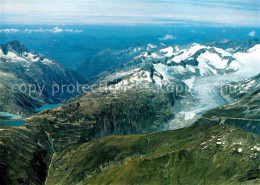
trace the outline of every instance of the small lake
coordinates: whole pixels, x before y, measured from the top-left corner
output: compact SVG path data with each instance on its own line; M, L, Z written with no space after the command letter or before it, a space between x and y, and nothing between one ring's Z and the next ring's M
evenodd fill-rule
M16 115L6 112L0 112L0 116L4 117L8 119L10 120L8 120L0 121L0 125L16 126L20 126L25 124L26 122L24 121L19 119L22 119L22 116L18 115ZM39 108L35 109L35 111L39 112L43 111L47 109L52 109L62 105L60 104L47 104Z
M0 112L0 116L10 119L21 119L22 117L23 116L17 115L16 115L6 112Z
M26 122L22 120L11 120L9 121L0 121L0 125L17 126L20 126L25 124Z
M4 117L8 119L11 119L9 120L0 121L0 125L16 126L20 126L25 124L26 122L22 120L18 120L23 118L21 117L23 116L17 115L16 115L6 112L0 112L0 116Z
M35 109L35 111L39 112L43 111L47 109L51 109L61 106L61 104L47 104L39 108Z

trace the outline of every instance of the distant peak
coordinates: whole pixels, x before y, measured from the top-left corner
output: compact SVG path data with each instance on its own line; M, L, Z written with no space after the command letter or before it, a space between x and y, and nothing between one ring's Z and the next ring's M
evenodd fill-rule
M22 43L21 42L17 40L14 40L9 42L6 44L17 45L22 45Z
M1 46L4 53L7 54L10 50L10 52L14 52L20 54L24 52L28 52L28 50L22 43L17 40L16 40L9 42Z

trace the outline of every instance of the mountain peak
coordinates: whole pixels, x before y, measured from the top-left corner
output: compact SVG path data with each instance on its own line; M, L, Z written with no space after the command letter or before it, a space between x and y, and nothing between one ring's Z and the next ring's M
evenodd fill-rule
M22 43L17 40L16 40L9 42L3 45L1 45L1 48L6 55L9 52L14 52L20 54L24 52L28 52L28 50Z

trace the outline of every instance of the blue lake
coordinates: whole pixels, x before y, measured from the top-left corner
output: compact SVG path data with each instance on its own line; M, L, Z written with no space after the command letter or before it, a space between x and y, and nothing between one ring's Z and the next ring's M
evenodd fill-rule
M10 119L20 119L23 117L19 115L14 115L10 113L6 112L0 112L0 116Z
M20 126L25 124L26 122L22 120L11 120L9 121L0 121L0 125L17 126Z
M47 109L51 109L55 108L59 106L61 106L61 104L47 104L39 108L35 109L35 111L39 112Z
M18 115L16 115L6 112L0 112L0 116L4 117L8 119L9 119L11 120L0 121L0 125L16 126L24 125L24 123L27 123L25 121L21 120L18 119L22 119L22 116Z
M0 116L10 119L11 120L8 120L0 121L0 125L16 126L20 126L25 124L26 122L22 120L19 119L22 119L22 116L18 115L14 115L10 113L6 112L0 112ZM47 104L39 108L35 109L35 111L39 112L47 109L51 109L55 108L59 106L61 106L61 104Z

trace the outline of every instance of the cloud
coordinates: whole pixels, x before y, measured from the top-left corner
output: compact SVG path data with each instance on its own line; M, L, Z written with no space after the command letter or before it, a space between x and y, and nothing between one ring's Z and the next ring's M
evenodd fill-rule
M4 29L0 29L0 32L9 33L14 33L18 32L27 33L37 32L39 33L43 32L56 33L68 32L69 33L79 33L83 32L83 30L71 29L64 29L57 27L55 27L51 29L41 29L43 28L35 29L27 29L21 30L13 28Z
M58 33L64 32L75 33L80 33L84 31L82 30L67 29L63 29L58 27L55 27L51 29L41 29L43 28L37 29L26 29L23 31L28 33L35 32L43 32Z
M7 33L15 33L21 31L18 29L11 28L9 29L0 29L0 33L4 32Z
M168 40L174 40L178 38L174 36L169 34L167 34L164 36L157 39L161 40L165 40L163 41Z
M63 30L66 32L69 32L74 33L72 32L76 33L80 33L84 31L82 30L78 30L68 29Z
M252 32L249 32L248 36L253 37L255 37L256 33L255 31L250 31Z
M57 33L63 32L63 29L57 28L59 27L54 27L54 28L50 30L50 32Z
M0 22L3 24L22 24L26 25L30 24L41 25L60 25L64 24L68 25L79 24L147 24L159 24L163 23L166 24L180 22L190 25L191 23L198 24L206 24L220 26L259 26L260 22L259 16L260 8L260 0L221 0L217 1L209 0L139 0L78 0L71 1L57 0L1 0L1 11Z

